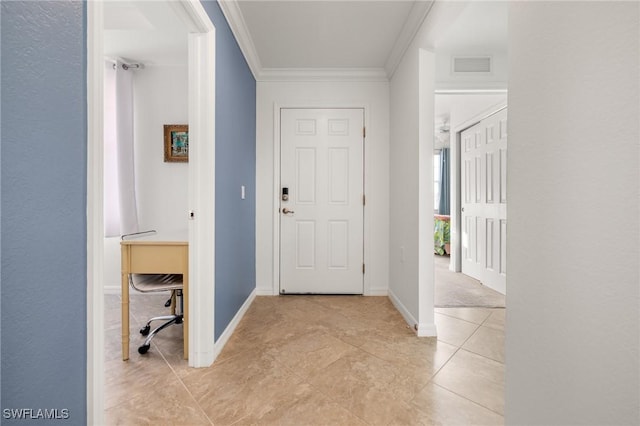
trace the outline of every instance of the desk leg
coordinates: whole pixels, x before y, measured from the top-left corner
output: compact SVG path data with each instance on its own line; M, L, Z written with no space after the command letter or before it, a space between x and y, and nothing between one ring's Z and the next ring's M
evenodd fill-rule
M122 321L121 319L122 327L122 357L123 361L129 360L129 328L130 330L129 321L129 297L128 274L122 272L122 292L121 296L122 302L121 311Z

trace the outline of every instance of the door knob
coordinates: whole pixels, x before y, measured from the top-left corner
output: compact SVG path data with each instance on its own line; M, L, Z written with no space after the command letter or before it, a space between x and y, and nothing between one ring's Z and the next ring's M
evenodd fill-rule
M282 209L282 213L285 214L294 214L294 211L290 210L286 207Z

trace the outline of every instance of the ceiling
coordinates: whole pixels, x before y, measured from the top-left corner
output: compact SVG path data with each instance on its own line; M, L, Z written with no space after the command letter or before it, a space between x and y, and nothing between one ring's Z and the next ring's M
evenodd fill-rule
M349 70L354 71L375 70L380 78L389 78L433 6L432 0L221 0L219 3L242 50L255 76L259 79L270 72L288 70L303 70L317 72L323 70ZM105 0L105 55L112 57L118 56L147 64L187 64L187 29L174 11L175 1L135 1ZM453 22L444 28L435 48L440 51L457 52L506 50L506 19L507 3L503 1L443 2L456 5L462 11Z
M481 1L471 1L443 33L438 39L435 46L436 51L469 52L487 52L506 51L508 31L507 25L508 17L508 1Z
M318 74L322 70L352 70L362 77L364 70L375 70L377 78L388 79L393 73L400 60L433 6L433 0L220 0L219 4L256 78L266 77L271 72L280 73L293 70L302 70ZM188 56L187 41L188 30L174 10L175 0L104 0L105 56L122 58L147 65L186 65ZM500 52L506 53L507 29L507 1L456 1L448 3L461 11L440 30L434 47L437 55ZM436 120L440 126L447 124L452 103L460 101L458 96L437 96L436 101Z
M379 70L384 79L392 76L402 57L436 2L428 0L221 0L220 5L257 79L273 70L307 70L314 71L330 69L365 70ZM436 52L477 53L506 52L507 28L507 1L456 0L452 1L438 1L438 31L434 36ZM440 21L447 16L445 25Z
M126 1L106 0L104 4L104 55L113 58L118 57L147 65L186 65L188 56L187 29L182 20L178 18L170 2L166 1Z
M431 2L410 0L346 1L324 1L304 0L294 1L244 0L237 2L247 31L253 43L262 68L384 68L404 33L408 31L413 35L422 22ZM398 46L399 50L407 46Z

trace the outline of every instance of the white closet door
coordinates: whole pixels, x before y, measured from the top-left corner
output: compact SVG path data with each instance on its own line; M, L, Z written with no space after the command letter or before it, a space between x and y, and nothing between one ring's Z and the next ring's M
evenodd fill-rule
M485 285L504 294L506 293L506 247L507 213L506 185L507 181L507 109L505 108L463 132L461 136L461 151L462 243L462 272L481 281Z

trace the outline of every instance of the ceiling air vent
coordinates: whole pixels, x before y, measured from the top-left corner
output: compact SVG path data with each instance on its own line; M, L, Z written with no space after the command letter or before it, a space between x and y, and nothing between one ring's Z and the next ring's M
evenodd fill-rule
M491 73L491 57L487 56L478 56L476 57L453 57L453 73Z

